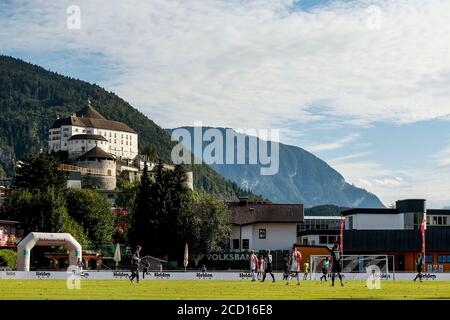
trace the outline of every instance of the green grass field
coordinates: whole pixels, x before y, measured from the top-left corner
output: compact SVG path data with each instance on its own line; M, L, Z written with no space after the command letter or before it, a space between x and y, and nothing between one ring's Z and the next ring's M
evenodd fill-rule
M286 299L420 299L450 299L450 281L429 281L421 283L415 283L411 281L384 281L380 290L370 290L366 288L364 281L346 281L344 287L330 287L330 282L324 283L317 281L303 281L299 287L293 283L287 287L284 281L259 283L253 283L249 281L177 281L173 280L167 281L160 280L144 281L138 284L132 284L126 280L86 280L81 282L81 290L68 290L64 280L0 280L0 299L90 299L202 299L252 299L263 300Z

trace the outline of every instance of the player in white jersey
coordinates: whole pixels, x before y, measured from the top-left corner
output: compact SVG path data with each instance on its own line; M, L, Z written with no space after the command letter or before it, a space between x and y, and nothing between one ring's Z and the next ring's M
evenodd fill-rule
M301 263L301 253L296 249L298 248L294 248L289 257L289 272L287 286L288 284L289 286L292 275L295 274L297 281L297 285L300 285L300 277L299 275Z
M250 270L252 278L252 281L256 281L256 275L258 263L258 259L256 255L253 250L252 250L249 257Z

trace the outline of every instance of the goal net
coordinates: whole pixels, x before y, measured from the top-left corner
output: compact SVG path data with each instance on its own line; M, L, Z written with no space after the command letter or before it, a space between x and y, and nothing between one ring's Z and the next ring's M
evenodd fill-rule
M361 280L366 279L368 275L377 273L382 279L394 279L394 263L392 255L343 255L341 261L341 266L342 274L350 274L349 277L356 280ZM310 280L319 280L323 274L323 263L326 258L329 257L330 261L328 269L328 277L331 277L331 257L323 255L310 255Z

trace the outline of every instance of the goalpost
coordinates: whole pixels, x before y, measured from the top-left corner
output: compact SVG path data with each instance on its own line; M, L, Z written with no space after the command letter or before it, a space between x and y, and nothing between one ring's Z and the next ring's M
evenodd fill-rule
M351 274L350 278L357 280L363 280L367 278L367 276L378 270L381 274L381 279L395 279L395 263L393 255L343 255L341 261L341 266L342 274ZM322 262L328 257L330 258L330 265L328 269L328 277L331 278L331 257L325 255L310 255L310 280L319 280L322 275Z

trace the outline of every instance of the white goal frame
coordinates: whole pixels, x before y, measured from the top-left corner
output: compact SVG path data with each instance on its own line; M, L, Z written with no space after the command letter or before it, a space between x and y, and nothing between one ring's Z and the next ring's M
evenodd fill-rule
M377 260L385 262L385 268L383 268L382 273L388 274L392 274L392 279L395 280L395 256L393 255L379 254L381 255L342 255L341 266L342 274L354 274L358 278L362 277L367 274L367 270L361 271L346 271L343 264L346 259L350 258L359 263L360 259L363 258L363 261ZM309 280L318 280L322 274L319 263L321 263L326 257L330 257L330 268L331 266L331 255L311 255L309 260L310 267ZM389 269L389 262L392 258L392 270ZM331 275L331 268L328 274ZM317 275L321 275L318 278Z

